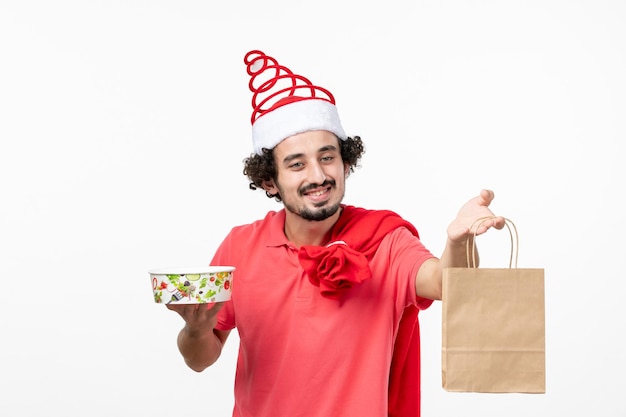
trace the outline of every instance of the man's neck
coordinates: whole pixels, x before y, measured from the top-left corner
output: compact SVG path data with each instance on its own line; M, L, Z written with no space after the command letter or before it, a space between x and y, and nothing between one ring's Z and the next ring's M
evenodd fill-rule
M330 237L330 232L332 228L339 219L342 210L338 210L334 215L322 221L314 221L306 220L297 215L286 210L286 214L284 232L287 238L298 247L306 245L312 245L319 246L327 244Z

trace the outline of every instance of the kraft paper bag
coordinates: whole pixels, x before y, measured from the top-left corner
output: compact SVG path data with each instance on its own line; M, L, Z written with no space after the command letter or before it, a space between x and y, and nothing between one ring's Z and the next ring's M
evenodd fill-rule
M511 237L511 256L509 268L475 268L475 254L468 249L468 268L448 268L443 270L442 319L442 382L444 390L452 392L503 393L545 393L545 326L544 269L533 269L517 268L517 230L510 220L506 218L506 225ZM515 246L515 264L513 264L513 250Z

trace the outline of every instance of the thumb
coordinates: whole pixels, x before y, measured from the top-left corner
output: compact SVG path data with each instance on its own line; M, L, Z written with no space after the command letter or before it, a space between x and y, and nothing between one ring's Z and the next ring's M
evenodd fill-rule
M480 193L478 201L479 205L484 206L486 207L490 205L495 196L493 191L489 189L482 189Z

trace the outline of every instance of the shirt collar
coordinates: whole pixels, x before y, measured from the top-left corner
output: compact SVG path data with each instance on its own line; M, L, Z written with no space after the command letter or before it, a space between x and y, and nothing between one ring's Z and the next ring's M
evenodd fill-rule
M286 217L285 208L277 212L273 212L268 214L267 242L267 247L278 247L282 246L289 245L289 242L284 232L284 229Z

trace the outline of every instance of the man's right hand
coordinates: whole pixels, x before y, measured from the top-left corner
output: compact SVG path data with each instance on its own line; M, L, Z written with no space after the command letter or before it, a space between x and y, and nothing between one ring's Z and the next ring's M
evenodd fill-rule
M224 305L224 302L218 302L216 303L190 304L167 304L166 307L171 310L176 312L182 317L186 324L185 326L187 331L191 333L201 333L213 330L217 323L217 314Z
M220 331L214 329L217 323L217 316L219 311L224 305L224 301L211 304L167 304L167 308L178 313L185 320L185 325L178 335L177 343L180 351L187 365L196 372L200 372L215 362L219 357L224 344L230 331Z

